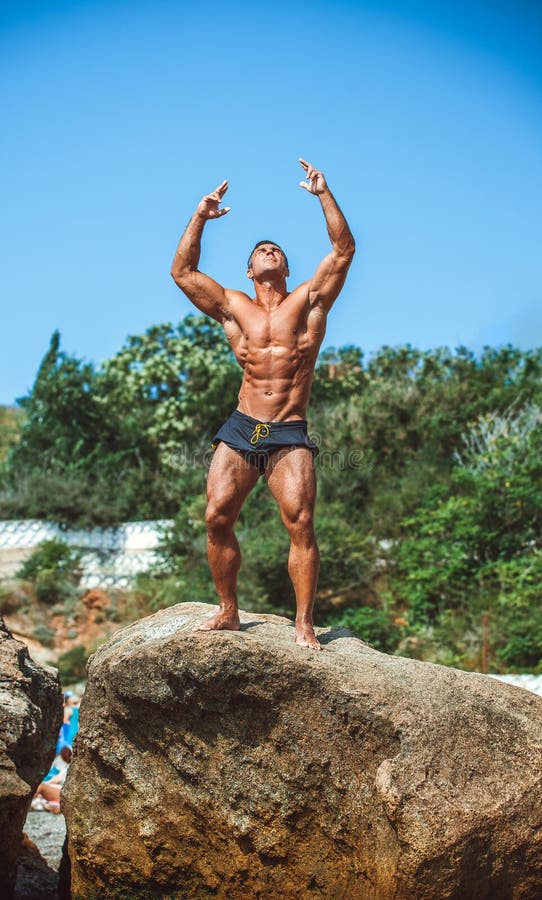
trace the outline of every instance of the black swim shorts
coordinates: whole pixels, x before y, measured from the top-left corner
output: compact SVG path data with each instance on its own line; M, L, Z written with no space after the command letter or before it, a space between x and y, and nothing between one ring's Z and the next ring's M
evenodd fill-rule
M213 438L212 444L213 450L221 440L242 455L246 461L258 468L260 475L264 474L270 454L284 447L308 447L316 457L319 448L310 439L307 432L307 422L303 420L296 420L272 422L261 422L239 411L235 410Z

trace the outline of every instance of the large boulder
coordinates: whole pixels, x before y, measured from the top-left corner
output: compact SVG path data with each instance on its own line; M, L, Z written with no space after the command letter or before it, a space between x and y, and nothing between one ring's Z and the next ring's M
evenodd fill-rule
M0 844L0 882L3 898L13 895L18 858L22 847L22 827L34 792L48 770L54 755L56 739L62 720L62 693L56 672L35 663L30 657L25 644L13 638L0 617L0 833L2 837Z
M323 652L310 651L294 645L292 623L276 616L243 614L241 632L194 632L194 626L217 608L202 604L178 604L119 631L92 657L75 754L63 795L75 898L274 898L344 898L496 900L542 897L542 699L487 677L380 653L342 629L319 629Z

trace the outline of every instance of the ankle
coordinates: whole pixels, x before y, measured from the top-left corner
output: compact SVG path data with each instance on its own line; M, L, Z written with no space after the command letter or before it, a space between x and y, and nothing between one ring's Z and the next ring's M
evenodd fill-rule
M229 601L219 601L219 611L226 614L231 615L238 615L238 607L236 601L227 600Z

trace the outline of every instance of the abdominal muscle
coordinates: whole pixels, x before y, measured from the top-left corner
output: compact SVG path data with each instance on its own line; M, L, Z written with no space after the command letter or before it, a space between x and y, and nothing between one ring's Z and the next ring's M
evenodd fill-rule
M317 355L325 333L325 316L310 311L307 285L302 285L272 311L261 310L253 301L238 304L234 316L224 326L228 340L238 362L244 371L237 407L239 411L262 422L302 420L306 418Z
M302 352L298 348L274 347L267 347L262 349L253 349L247 353L246 360L237 359L244 367L243 380L239 394L238 411L264 422L305 419L309 401L314 372L315 356L308 348Z

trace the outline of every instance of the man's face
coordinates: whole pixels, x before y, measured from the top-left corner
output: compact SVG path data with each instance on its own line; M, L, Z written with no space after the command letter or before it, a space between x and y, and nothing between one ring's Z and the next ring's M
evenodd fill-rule
M250 264L247 273L248 277L252 279L261 277L267 274L286 278L289 274L285 256L282 251L276 244L270 243L263 243L255 248L251 256Z

